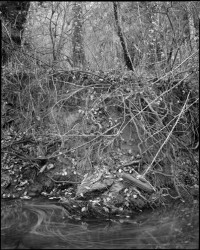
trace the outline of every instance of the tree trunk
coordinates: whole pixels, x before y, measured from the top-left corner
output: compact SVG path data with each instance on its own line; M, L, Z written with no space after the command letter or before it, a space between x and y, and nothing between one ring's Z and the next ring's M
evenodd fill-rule
M83 36L82 17L82 2L74 2L73 5L74 20L73 21L73 36L72 40L73 48L73 66L76 67L80 68L85 66L85 57L83 41Z
M118 13L118 9L117 2L113 2L114 14L116 24L117 28L117 32L118 36L119 36L123 51L125 63L128 69L133 71L134 70L132 62L128 52L128 49L127 49L124 37L119 23Z
M194 21L195 23L195 21L192 14L193 14L192 5L191 6L190 2L187 3L187 7L188 23L189 29L190 41L190 45L192 50L197 50L197 44L196 39L197 41L196 36L197 32L195 26Z
M24 25L26 21L27 16L30 5L30 2L26 1L18 2L20 1L3 1L1 2L0 3L0 15L2 22L2 28L3 26L2 33L2 63L4 64L8 61L12 54L12 50L14 49L14 45L16 45L20 46L21 44L22 39L24 30Z

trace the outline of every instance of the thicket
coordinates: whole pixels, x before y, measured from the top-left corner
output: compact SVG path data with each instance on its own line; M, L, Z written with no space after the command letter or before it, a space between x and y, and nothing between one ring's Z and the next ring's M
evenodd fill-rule
M123 141L122 133L127 126L131 126L129 141L137 139L139 154L141 161L137 171L143 178L147 178L154 187L164 192L168 192L167 186L172 186L176 189L178 197L182 197L184 192L189 192L188 188L198 183L198 160L195 153L199 148L199 99L198 50L191 53L180 62L173 65L171 69L163 70L163 74L158 75L160 68L155 63L154 68L148 65L139 64L133 71L120 67L106 71L70 69L56 68L49 66L42 67L23 50L15 51L15 56L2 68L2 94L1 109L2 119L1 123L2 139L4 143L3 150L20 157L25 160L41 164L62 155L74 159L73 163L76 169L82 176L89 171L94 171L94 167L106 162L114 151L120 148ZM115 160L110 166L115 169ZM130 134L137 132L135 137ZM24 146L27 142L31 147ZM135 157L135 152L129 152Z
M35 148L35 152L28 152L24 158L36 159L40 157L50 159L61 154L66 155L72 154L76 162L76 169L83 174L88 170L92 171L94 165L104 160L117 144L120 148L120 143L123 139L121 135L124 128L130 123L135 128L140 142L138 146L143 163L139 172L143 177L147 176L155 187L174 185L179 194L179 188L185 188L187 179L194 184L197 178L198 164L194 156L194 151L198 149L199 136L198 131L199 123L198 112L199 108L198 91L198 80L195 72L181 74L176 71L159 79L152 79L145 76L139 76L132 71L118 72L62 71L51 72L36 68L34 72L26 72L16 66L15 71L5 67L2 76L2 139L8 132L11 139L10 148L16 140L35 140L39 146ZM16 154L23 155L20 149Z

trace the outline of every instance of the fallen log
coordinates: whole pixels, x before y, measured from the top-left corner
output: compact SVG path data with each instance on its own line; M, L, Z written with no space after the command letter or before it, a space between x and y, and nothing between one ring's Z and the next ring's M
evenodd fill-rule
M138 187L143 190L150 193L155 192L155 188L145 179L144 178L140 178L139 175L137 178L129 174L125 173L120 173L120 177L126 182L129 184L129 185Z

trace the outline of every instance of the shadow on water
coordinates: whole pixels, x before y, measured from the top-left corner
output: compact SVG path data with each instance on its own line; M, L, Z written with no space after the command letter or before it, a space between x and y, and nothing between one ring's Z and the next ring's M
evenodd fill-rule
M1 248L4 249L62 249L98 249L102 248L107 249L117 249L121 248L130 249L168 249L172 248L181 249L198 249L199 231L199 222L198 203L187 207L182 204L176 204L168 208L164 208L153 211L146 211L139 214L132 218L124 218L105 220L97 220L91 219L79 221L73 221L64 207L59 203L47 201L41 201L37 200L27 201L18 200L12 201L7 201L3 200L1 210Z

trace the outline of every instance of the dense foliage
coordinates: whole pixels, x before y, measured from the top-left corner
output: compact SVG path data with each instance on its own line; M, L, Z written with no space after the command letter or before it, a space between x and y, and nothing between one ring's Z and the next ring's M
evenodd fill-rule
M109 212L118 213L126 208L130 211L147 205L151 206L166 203L168 199L195 199L198 192L198 163L197 151L199 147L199 122L198 31L197 10L200 3L193 2L119 2L87 2L77 5L70 2L31 2L25 27L22 46L12 48L13 41L7 49L14 51L4 63L2 74L2 100L1 104L2 116L1 128L2 132L2 197L29 197L41 194L52 197L56 196L66 201L72 197L91 201L86 209L85 202L81 206L82 212L89 211L94 204L90 199L97 197L95 211L100 214Z

